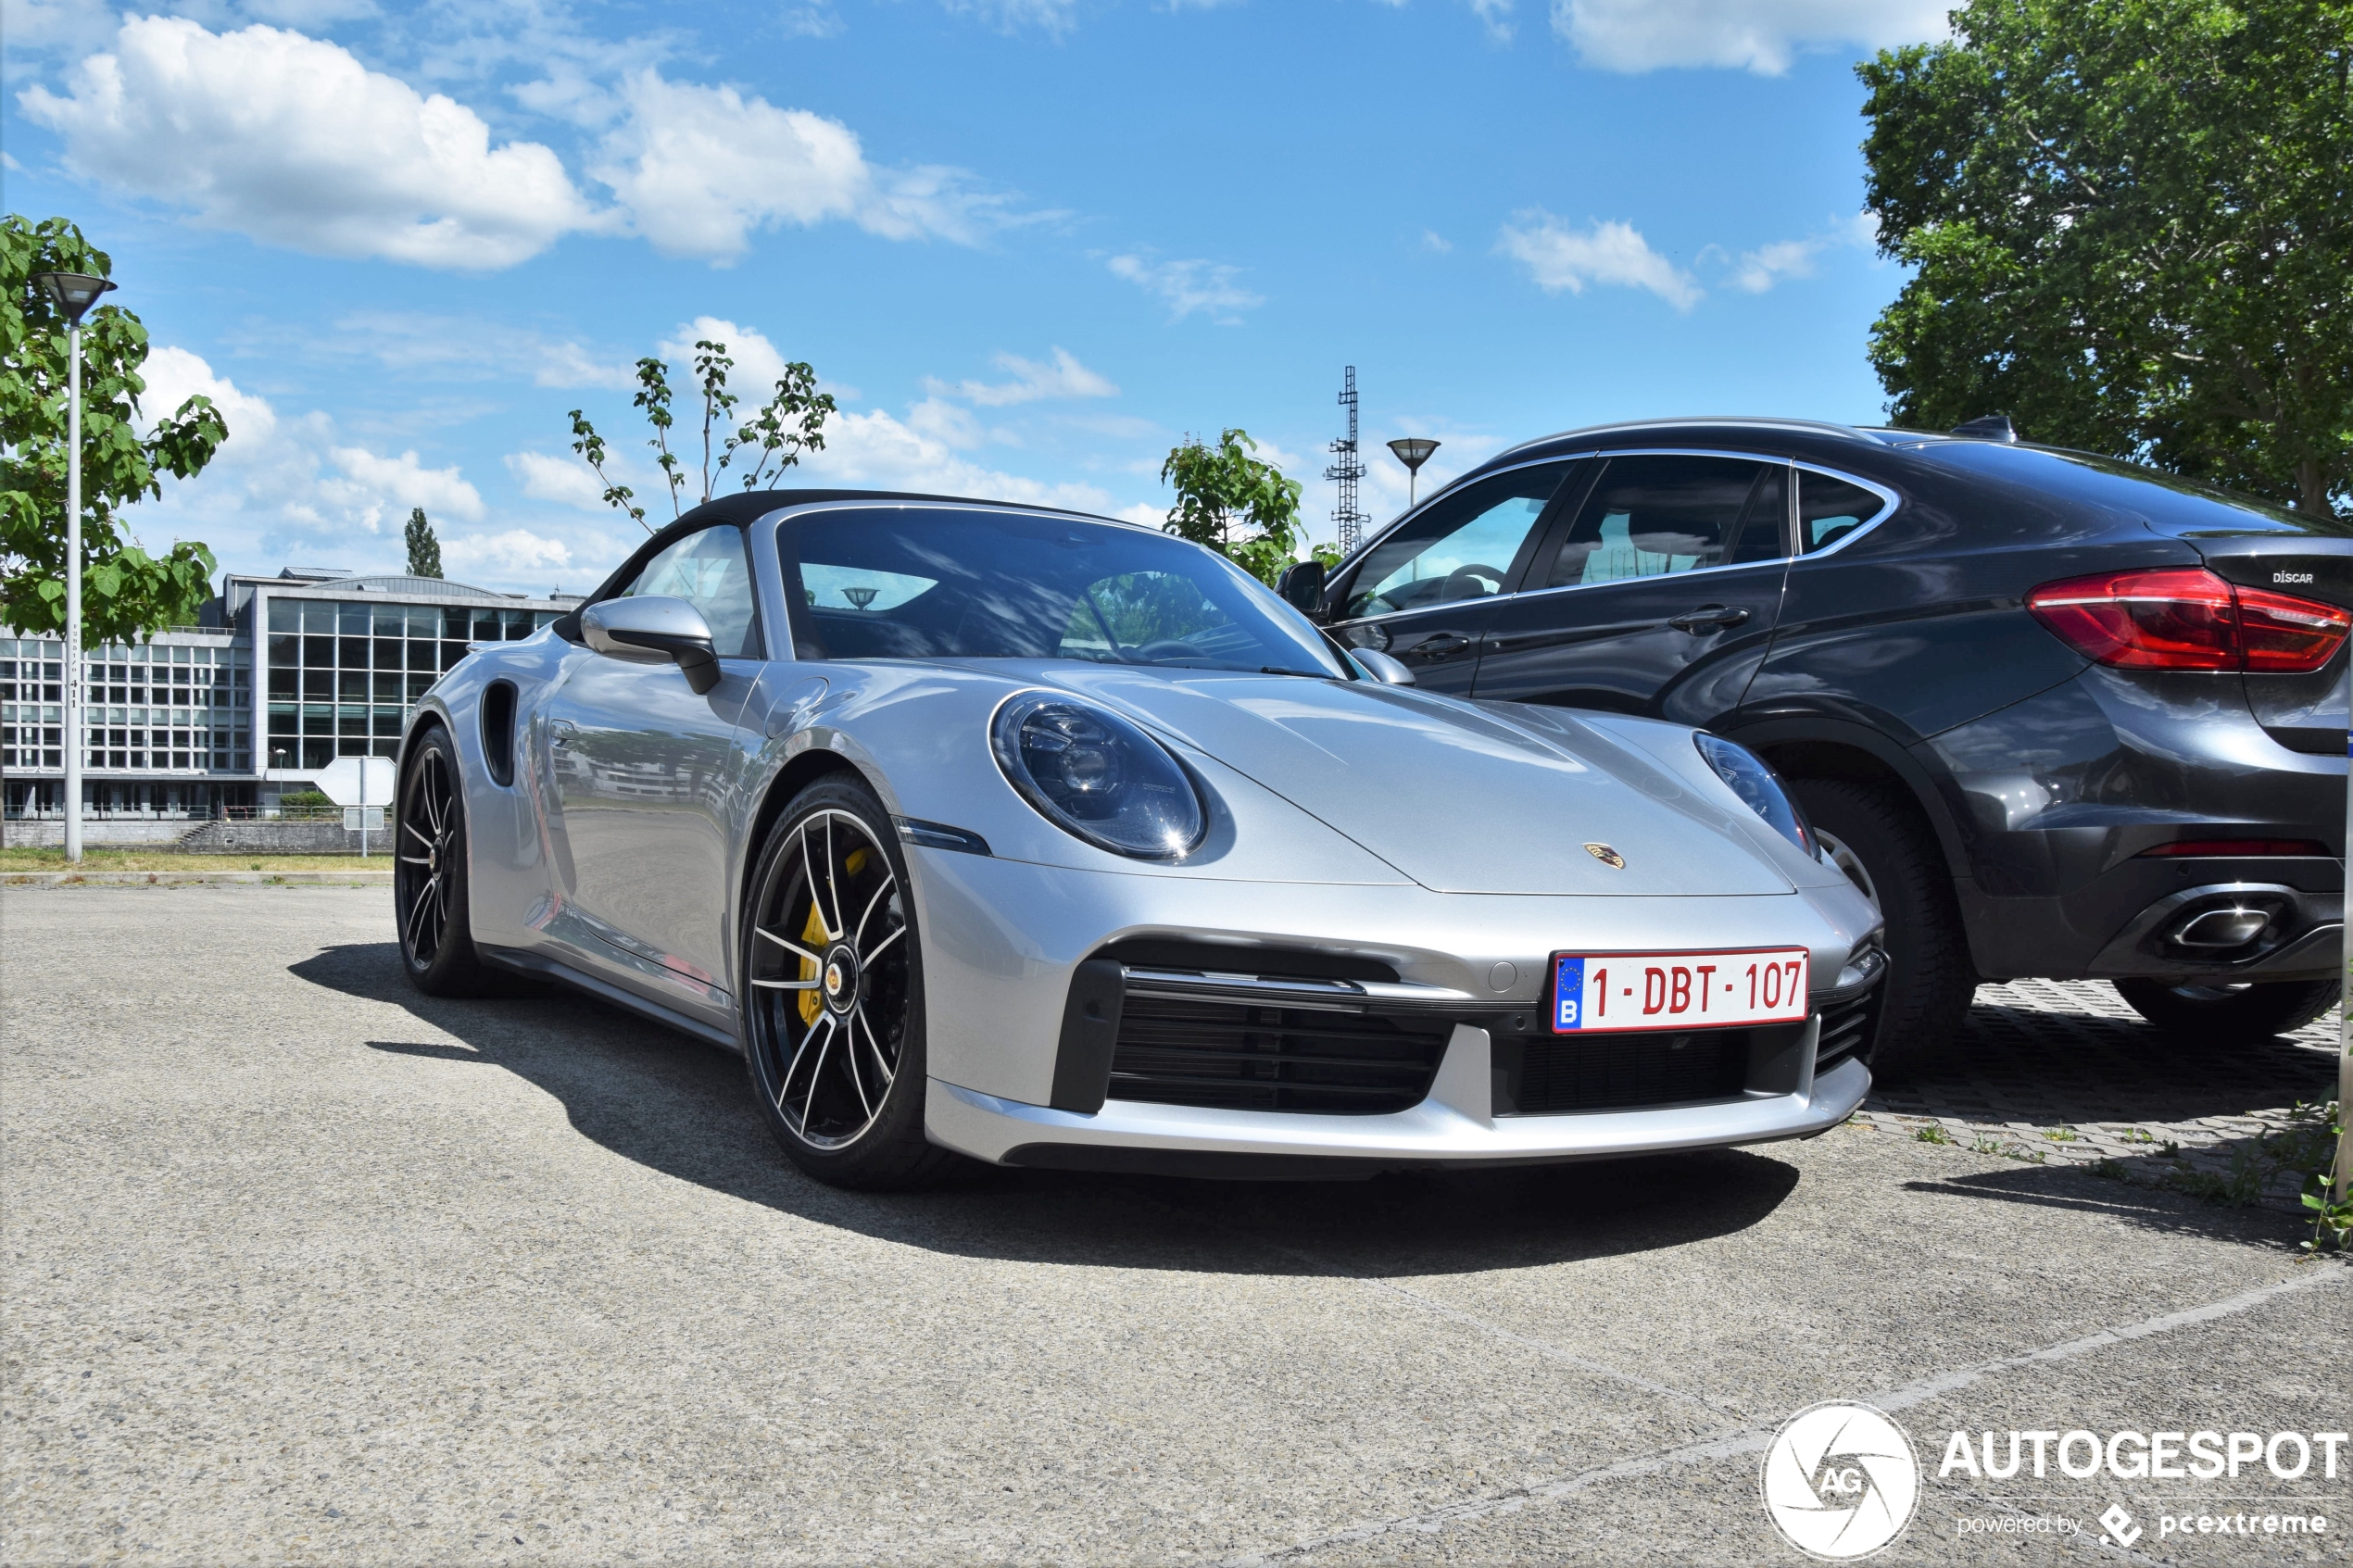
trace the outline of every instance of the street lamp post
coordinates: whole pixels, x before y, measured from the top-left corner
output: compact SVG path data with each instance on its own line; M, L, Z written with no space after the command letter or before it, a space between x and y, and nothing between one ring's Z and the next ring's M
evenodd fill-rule
M69 323L69 465L67 513L65 646L65 792L67 797L64 833L66 858L71 863L82 859L82 794L84 736L82 586L81 368L78 331L82 318L115 283L103 278L70 272L43 272L29 280L47 295Z
M1438 440L1428 438L1406 437L1390 440L1387 445L1396 458L1409 470L1409 511L1414 505L1418 470L1441 445Z

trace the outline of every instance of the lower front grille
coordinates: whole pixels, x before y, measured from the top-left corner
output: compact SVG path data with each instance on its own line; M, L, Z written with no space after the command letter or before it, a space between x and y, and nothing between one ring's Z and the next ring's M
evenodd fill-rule
M1875 986L1856 997L1825 1006L1819 1014L1821 1020L1816 1062L1817 1077L1847 1060L1867 1052L1870 1043L1880 990Z
M1739 1098L1745 1088L1751 1055L1751 1030L1735 1028L1697 1031L1525 1036L1519 1039L1516 1072L1499 1038L1497 1059L1505 1070L1505 1085L1516 1114L1541 1114L1643 1107Z
M1452 1031L1451 1023L1434 1019L1175 999L1130 993L1125 998L1110 1074L1109 1098L1235 1110L1376 1114L1406 1110L1425 1099Z

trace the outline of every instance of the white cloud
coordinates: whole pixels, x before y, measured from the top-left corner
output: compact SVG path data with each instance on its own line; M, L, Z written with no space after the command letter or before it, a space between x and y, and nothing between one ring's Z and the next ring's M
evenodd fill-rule
M530 450L508 454L503 462L521 483L525 496L564 505L594 513L607 512L602 488L592 470L576 457L557 457Z
M635 385L631 365L617 357L607 358L578 340L553 338L534 331L481 320L391 311L359 311L337 320L338 347L366 354L389 370L425 371L454 379L504 379L527 375L533 384L543 387L626 389Z
M115 31L115 17L105 0L0 0L0 35L6 38L5 77L10 81L39 69L38 57L53 53L79 54L99 47Z
M1424 249L1436 254L1450 254L1453 249L1454 245L1434 231L1425 228L1422 232L1421 245Z
M572 548L563 541L518 527L493 533L444 537L442 541L445 567L456 574L481 573L510 580L533 573L569 573L574 562Z
M1825 232L1806 238L1774 243L1741 254L1728 281L1730 286L1751 293L1765 293L1786 279L1810 277L1814 274L1816 259L1826 250L1843 247L1870 248L1877 243L1877 221L1870 214L1860 214L1832 226Z
M473 485L463 479L459 467L425 470L414 449L388 458L358 446L332 447L331 454L344 479L323 481L321 488L341 499L360 525L373 532L390 513L422 506L430 514L450 514L463 521L478 521L484 515L482 498Z
M401 560L399 530L411 507L422 506L436 520L479 521L486 514L482 496L457 466L428 468L414 449L389 456L339 437L333 420L321 411L289 416L218 373L198 355L168 344L153 349L143 370L148 384L141 408L150 420L174 411L190 394L208 395L221 411L230 433L210 464L191 481L165 483L162 500L144 502L127 512L134 531L205 539L227 560L244 559L248 568L326 555L358 569L394 567Z
M19 97L26 116L60 134L69 169L118 188L194 208L199 221L308 252L471 270L508 267L538 253L564 233L608 225L574 188L552 150L527 141L491 146L487 125L472 110L439 94L424 97L397 79L368 69L343 47L265 25L218 35L185 19L136 16L121 25L112 52L88 56L69 73L67 96L33 85Z
M1492 40L1498 43L1509 43L1514 36L1515 27L1511 19L1514 5L1513 0L1467 0L1470 8L1478 19Z
M1552 21L1555 32L1574 44L1587 63L1620 72L1642 72L1667 67L1742 68L1761 75L1782 75L1800 51L1841 47L1870 49L1944 37L1952 0L1553 0Z
M222 417L229 433L229 443L242 452L266 443L276 432L277 415L266 399L242 392L225 377L216 376L207 361L194 353L170 345L152 349L141 370L146 387L139 405L149 425L176 413L188 397L198 395L209 398Z
M1110 505L1110 497L1092 484L1048 483L987 468L959 455L959 449L941 434L935 416L925 414L921 404L904 421L881 409L870 413L844 412L827 422L825 450L807 457L788 475L786 483L820 483L1026 502L1099 512Z
M1000 407L1039 400L1107 397L1118 396L1119 388L1106 378L1085 366L1064 349L1055 345L1051 363L1035 361L1004 352L992 356L992 365L1013 375L1013 381L991 384L966 379L953 386L926 377L925 389L936 395L958 396L981 407Z
M1133 254L1112 256L1106 264L1114 275L1135 283L1170 306L1172 321L1200 310L1223 325L1239 321L1237 312L1264 304L1263 297L1234 283L1239 270L1234 266L1200 259L1153 261Z
M945 8L954 13L972 15L1007 33L1031 26L1056 36L1068 32L1076 21L1076 0L944 0Z
M969 191L960 171L932 167L887 171L867 163L856 134L840 122L805 110L782 108L727 86L710 87L670 82L649 69L631 76L623 86L629 115L604 138L591 174L612 189L636 231L666 255L693 257L724 264L741 257L754 231L845 219L888 239L942 238L970 245L994 221L1003 201Z
M1548 292L1581 294L1588 283L1634 287L1650 291L1680 310L1690 310L1704 293L1691 276L1652 249L1638 230L1621 220L1596 221L1584 231L1572 230L1548 213L1530 211L1519 215L1519 225L1504 225L1498 248L1523 264L1535 282Z

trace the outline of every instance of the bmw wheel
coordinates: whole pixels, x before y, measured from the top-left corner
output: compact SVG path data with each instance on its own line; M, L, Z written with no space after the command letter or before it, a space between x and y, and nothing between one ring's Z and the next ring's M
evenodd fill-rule
M1789 781L1828 859L1878 906L1885 919L1889 969L1881 992L1877 1028L1869 1060L1875 1079L1898 1084L1947 1047L1959 1030L1974 994L1975 977L1951 882L1941 852L1926 826L1888 791L1850 780L1797 778Z
M398 793L395 879L395 903L403 966L413 985L429 995L450 997L479 996L490 981L471 937L467 881L468 848L461 783L455 750L446 731L436 724L422 730L410 746Z
M749 1073L773 1134L800 1170L833 1185L875 1188L920 1185L953 1163L955 1156L928 1143L923 1131L925 1071L920 949L902 856L886 812L863 787L843 777L815 783L793 799L764 843L754 874L741 961Z
M2335 981L2188 985L2170 985L2160 981L2126 979L2113 982L2121 997L2152 1024L2166 1033L2214 1043L2256 1039L2291 1033L2322 1017L2338 1000L2341 987Z

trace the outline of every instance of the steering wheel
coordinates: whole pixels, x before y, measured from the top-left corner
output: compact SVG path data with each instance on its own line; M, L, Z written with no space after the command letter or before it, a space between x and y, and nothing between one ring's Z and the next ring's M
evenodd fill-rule
M1443 602L1472 596L1489 596L1501 593L1505 574L1491 566L1480 564L1466 564L1452 571L1441 583L1440 600ZM1491 581L1492 586L1484 585L1482 579Z
M1200 658L1201 650L1185 641L1175 639L1159 639L1134 646L1132 652L1142 659L1153 660Z

